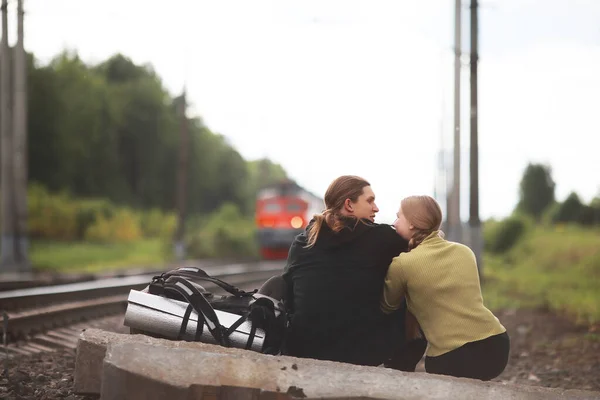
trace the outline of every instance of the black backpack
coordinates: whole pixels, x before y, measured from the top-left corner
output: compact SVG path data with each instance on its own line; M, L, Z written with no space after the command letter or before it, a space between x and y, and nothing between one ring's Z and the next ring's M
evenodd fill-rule
M256 336L257 329L264 331L264 338L261 353L276 355L280 353L283 344L287 321L285 309L278 300L257 293L257 289L247 292L219 279L210 276L202 269L191 267L182 267L154 277L148 288L148 293L189 303L183 318L178 340L183 339L192 310L196 311L198 318L198 322L194 341L199 341L205 325L217 344L227 347L239 347L239 343L234 343L230 338L233 332L245 322L250 322L251 328L244 349L251 349ZM239 319L229 327L222 325L215 310L217 310L239 315ZM227 295L215 295L204 288L201 283L209 282L217 285L228 293Z

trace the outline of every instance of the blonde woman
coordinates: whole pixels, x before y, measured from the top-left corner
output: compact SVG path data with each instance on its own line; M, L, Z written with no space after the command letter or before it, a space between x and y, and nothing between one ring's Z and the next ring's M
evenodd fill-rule
M400 307L405 295L409 311L417 318L428 343L425 361L426 372L485 380L493 379L502 373L508 361L510 342L505 328L493 314L484 306L475 256L469 247L445 240L441 231L442 213L438 203L430 196L412 196L403 199L394 224L397 233L409 242L409 251L394 258L386 275L381 307L384 312L392 312Z

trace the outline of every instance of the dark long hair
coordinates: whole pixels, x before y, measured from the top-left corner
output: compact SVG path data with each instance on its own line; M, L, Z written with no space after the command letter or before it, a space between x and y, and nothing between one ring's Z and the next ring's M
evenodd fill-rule
M345 175L337 178L329 185L324 198L326 208L323 213L314 215L314 222L309 229L308 234L308 242L306 247L312 247L316 242L324 221L334 232L339 232L344 226L341 211L344 205L345 200L349 199L353 202L357 201L359 196L363 193L363 188L371 184L361 177L350 175Z

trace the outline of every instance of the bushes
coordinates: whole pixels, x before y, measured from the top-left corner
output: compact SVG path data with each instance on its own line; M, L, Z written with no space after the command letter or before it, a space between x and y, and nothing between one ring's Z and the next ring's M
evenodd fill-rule
M549 210L545 220L550 223L555 224L560 224L571 223L586 226L600 225L600 205L597 199L595 199L588 205L584 204L576 193L572 192L562 203L557 203Z
M559 203L557 207L553 208L553 215L551 215L551 222L556 224L557 223L580 222L584 205L579 198L578 194L572 193L563 201L565 202Z
M96 223L98 219L111 219L115 212L114 207L107 200L79 200L73 205L76 211L77 233L76 239L80 239L84 238L88 229Z
M33 185L29 188L28 195L28 223L29 233L32 238L50 238L58 240L72 240L77 238L77 215L76 210L68 196L64 193L51 195L42 187L38 185Z
M600 320L600 252L600 236L597 228L583 228L576 225L569 225L558 227L538 226L527 231L527 235L506 255L495 256L490 254L486 255L485 270L486 282L484 286L484 296L490 307L547 307L554 311L563 312L584 324L597 324Z
M130 242L138 240L142 237L140 225L138 217L132 211L125 209L121 209L116 212L112 218L107 218L102 215L97 216L96 220L86 229L84 238L86 241L97 242Z
M241 258L256 257L258 253L258 249L255 239L255 229L254 220L243 216L238 208L234 204L226 203L213 213L203 222L196 222L198 228L193 231L188 233L186 240L188 255L191 258Z
M120 207L106 200L100 199L73 199L67 193L51 194L41 185L31 184L28 191L28 215L29 234L31 238L68 241L83 240L95 242L129 242L145 238L170 237L174 231L176 219L174 213L165 213L156 209L146 212L135 211L125 207Z
M155 208L141 214L140 222L143 235L148 238L152 238L154 237L159 238L172 237L177 225L177 216L171 212L167 213Z
M53 241L85 241L95 243L129 243L143 239L160 238L166 251L170 252L177 221L175 213L153 209L146 211L137 211L126 207L122 207L103 199L74 199L66 193L50 193L41 185L32 184L29 188L28 196L29 220L29 234L31 238ZM211 215L190 215L187 220L186 242L188 258L257 258L258 250L255 238L255 227L253 218L244 216L236 205L228 202Z
M529 224L529 222L524 216L514 215L503 220L486 222L484 229L484 246L485 250L494 253L502 253L509 250L522 238L526 231Z

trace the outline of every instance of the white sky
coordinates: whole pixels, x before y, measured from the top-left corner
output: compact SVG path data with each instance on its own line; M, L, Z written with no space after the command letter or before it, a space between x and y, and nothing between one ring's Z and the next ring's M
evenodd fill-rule
M266 156L283 165L293 179L321 196L330 181L341 174L359 174L371 182L381 210L378 221L391 222L401 197L413 194L433 194L437 172L437 154L443 144L451 152L453 113L453 58L454 0L312 0L294 1L172 0L168 2L151 0L26 0L26 48L44 63L65 48L76 49L86 62L99 62L119 51L139 63L151 63L171 93L178 93L186 82L194 111L200 114L211 130L225 135L247 160ZM517 202L519 180L528 161L551 164L559 201L575 190L586 202L600 191L600 114L600 0L484 0L480 14L479 112L480 210L482 218L509 215ZM462 78L462 219L468 219L469 175L469 75L466 55ZM463 52L469 53L469 12L467 1L463 10Z

